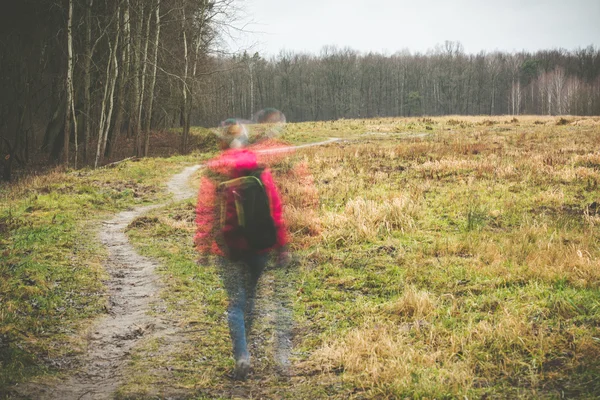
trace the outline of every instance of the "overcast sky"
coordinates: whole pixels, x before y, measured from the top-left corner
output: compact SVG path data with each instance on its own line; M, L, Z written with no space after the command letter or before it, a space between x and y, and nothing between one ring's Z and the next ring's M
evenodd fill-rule
M232 47L243 48L255 44L251 49L265 55L275 55L281 50L317 53L326 45L347 46L363 52L373 51L390 54L405 49L415 52L425 52L446 40L461 41L466 53L476 53L482 50L491 51L498 50L511 51L563 48L570 50L591 45L598 47L600 43L600 0L244 0L246 29L255 32L239 38Z

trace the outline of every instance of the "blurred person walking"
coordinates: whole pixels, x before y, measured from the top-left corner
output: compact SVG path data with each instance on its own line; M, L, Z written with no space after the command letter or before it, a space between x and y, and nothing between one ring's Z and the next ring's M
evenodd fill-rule
M276 251L278 265L286 264L290 259L287 249L287 238L280 197L269 169L259 164L256 153L247 148L248 136L245 126L234 120L227 120L223 125L219 139L222 153L206 163L206 172L201 181L196 212L197 232L195 236L196 249L205 257L214 254L229 298L228 321L235 362L234 378L245 380L251 365L247 342L247 333L251 330L257 285L271 254Z

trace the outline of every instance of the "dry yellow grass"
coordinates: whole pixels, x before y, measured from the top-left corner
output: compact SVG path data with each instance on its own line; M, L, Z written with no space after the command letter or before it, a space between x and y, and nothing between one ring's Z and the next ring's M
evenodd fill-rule
M322 232L323 242L328 243L335 243L341 240L345 243L356 242L368 242L396 231L405 232L411 229L414 225L414 217L418 211L418 205L406 197L400 196L381 202L359 198L349 199L341 213L333 211L323 214L323 224L328 228Z
M600 163L596 145L600 144L599 120L565 116L566 124L554 117L451 118L367 121L366 129L378 132L379 136L329 149L310 152L309 160L321 197L322 244L338 251L352 250L346 258L319 256L326 266L309 269L306 274L315 278L312 294L320 293L323 299L346 298L345 306L335 305L331 321L345 316L351 327L321 334L320 345L302 365L302 370L319 370L324 381L339 374L344 381L373 397L456 397L490 393L521 393L550 395L557 382L570 381L586 394L595 386L576 372L587 366L591 376L600 372L594 360L600 349L597 327L580 325L576 320L597 321L600 283L599 200ZM349 291L361 288L363 294L399 292L396 298L367 297L375 302L353 302L351 293L335 293L325 288ZM413 138L397 135L410 123L418 129L423 123L438 129L431 137ZM373 258L373 247L390 254L386 265ZM317 274L345 267L320 286ZM401 281L396 288L386 286Z
M382 308L386 313L401 320L416 320L417 322L430 316L436 308L436 300L430 292L419 290L414 285L410 285L405 287L400 298L389 303L385 303Z
M474 375L466 362L454 357L431 343L423 346L409 329L401 329L397 326L384 321L373 320L360 327L352 330L341 339L326 344L315 352L311 361L325 372L340 370L349 375L352 384L375 395L391 398L390 393L411 393L418 398L440 390L450 393L467 393L473 382Z
M244 387L253 397L286 398L592 398L600 391L600 246L599 174L600 118L527 116L479 117L450 116L431 118L356 120L290 124L285 129L303 139L336 136L346 140L323 148L305 149L274 167L284 198L286 219L291 231L292 247L299 250L295 270L272 270L275 281L290 284L295 324L292 377L276 380L260 375L268 361L261 358L259 370ZM180 299L200 298L220 290L209 283L211 270L202 270L202 283L186 277L189 271L177 261L186 252L176 251L163 255L173 261L168 273L181 276L183 291L171 293L181 318L201 322L222 314L225 306L218 298L205 316ZM213 367L214 382L203 381L201 392L229 397L237 389ZM302 181L292 167L302 161L310 173L310 181ZM216 366L227 367L228 354L215 354L213 360ZM163 239L161 250L182 246L179 240ZM185 231L176 223L159 219L160 227ZM189 385L194 373L184 373L175 379ZM188 347L189 357L200 357L202 351Z

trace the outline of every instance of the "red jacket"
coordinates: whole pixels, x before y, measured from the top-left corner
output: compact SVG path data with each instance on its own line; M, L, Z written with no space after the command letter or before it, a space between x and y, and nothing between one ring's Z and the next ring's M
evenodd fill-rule
M209 173L202 177L196 211L196 218L197 232L195 236L195 243L198 251L205 254L227 255L230 251L242 252L251 250L246 240L237 230L237 217L234 204L225 204L226 214L223 226L219 218L220 210L219 201L224 201L222 197L217 197L217 181L207 176L213 174L221 177L225 180L233 179L245 175L245 171L255 169L259 167L256 154L248 149L231 149L224 152L219 156L207 162L205 166ZM281 201L270 171L266 168L262 173L261 178L270 201L271 214L275 223L277 234L277 243L274 247L281 247L287 244L287 238L285 226L283 219ZM272 249L265 249L261 253L270 251Z

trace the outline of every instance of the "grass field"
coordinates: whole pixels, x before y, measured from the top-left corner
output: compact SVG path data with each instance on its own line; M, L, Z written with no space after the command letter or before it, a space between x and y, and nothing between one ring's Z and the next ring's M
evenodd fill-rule
M538 398L596 398L600 388L600 118L554 117L455 117L363 120L288 124L281 137L296 144L332 137L343 138L339 143L303 150L273 166L282 190L295 260L288 269L270 269L263 275L257 324L251 337L254 365L248 381L235 383L228 376L233 365L225 315L227 300L215 267L199 264L193 247L194 199L159 208L127 231L141 253L160 259L164 302L152 311L157 317L175 320L181 332L176 340L146 340L132 355L127 382L119 391L120 398L147 398L158 395L191 398ZM20 237L18 232L29 232L30 214L39 215L39 228L52 225L60 200L45 201L42 184L9 193L2 209L2 241L15 251L36 245L36 251L18 256L4 252L2 260L0 331L3 368L11 367L13 381L29 374L25 365L38 365L48 351L55 356L65 350L63 325L78 331L80 322L100 312L102 298L57 294L75 302L59 315L44 302L56 289L54 282L74 282L82 293L102 293L95 277L101 276L102 250L93 246L93 237L81 244L97 261L84 264L67 245L56 257L64 261L66 278L50 279L51 273L13 260L32 259L36 266L58 250L50 242L70 237L64 230L42 242L39 236ZM290 374L279 374L274 359L276 310L272 308L273 301L286 303L293 313L293 345ZM160 188L160 181L190 158L139 163L136 184ZM305 187L288 169L294 163L305 163L313 176L318 198L307 202ZM92 210L110 212L136 201L132 199L100 201ZM85 226L79 204L72 203L69 235ZM89 179L108 179L104 174L71 177L74 188ZM156 200L160 190L142 200Z
M190 162L192 157L176 157L169 159L149 159L136 162L128 162L109 169L71 171L66 173L58 170L26 178L12 185L0 187L0 399L7 386L41 374L51 374L76 366L76 356L85 348L81 338L91 319L106 312L106 289L103 283L107 276L102 266L107 254L97 241L97 229L101 220L107 218L115 212L136 205L155 202L165 198L164 183L167 177L180 170L183 163Z
M263 300L272 296L284 284L294 312L293 374L284 378L278 376L272 359L274 317L267 312L254 332L257 363L249 382L235 385L226 375L232 366L225 319L226 299L214 267L197 265L191 239L194 231L192 201L157 211L155 222L129 232L144 253L160 258L165 264L163 272L171 288L164 293L171 308L165 312L175 316L184 331L190 331L185 346L170 346L166 356L149 358L162 343L148 343L134 358L130 384L123 389L123 396L152 392L168 381L202 397L336 398L409 397L446 398L465 397L594 397L600 390L600 250L599 243L600 205L600 130L597 122L539 118L446 118L290 124L283 137L298 140L304 131L313 140L333 136L347 138L343 143L297 152L296 162L307 162L320 197L315 208L307 208L293 177L286 176L286 165L273 167L280 175L297 261L289 271L271 270L264 277Z

